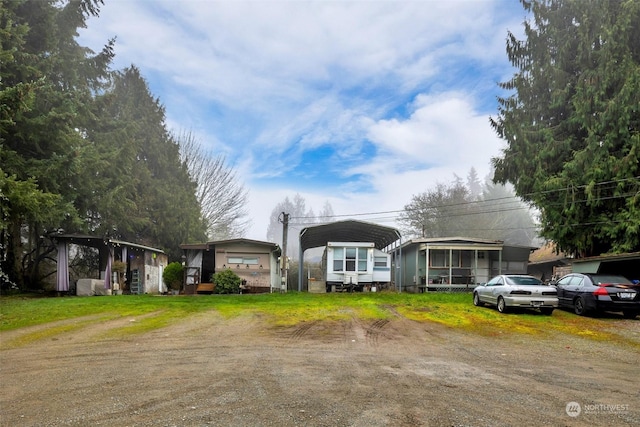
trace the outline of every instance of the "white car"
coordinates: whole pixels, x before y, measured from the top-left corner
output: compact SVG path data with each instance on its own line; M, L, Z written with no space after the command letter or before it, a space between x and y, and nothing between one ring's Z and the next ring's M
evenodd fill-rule
M534 308L539 309L544 315L551 315L554 309L558 307L558 302L557 289L552 286L546 285L536 278L528 275L521 275L505 274L496 276L486 283L478 286L473 290L473 302L475 306L481 306L487 304L496 306L500 313L504 313L511 307Z

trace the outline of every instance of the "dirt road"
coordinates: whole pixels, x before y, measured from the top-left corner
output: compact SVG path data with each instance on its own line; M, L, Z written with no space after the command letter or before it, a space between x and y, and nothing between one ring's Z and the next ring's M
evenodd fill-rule
M172 327L128 338L104 338L107 331L137 320L131 317L108 323L90 323L87 327L0 351L0 422L2 426L460 426L595 426L640 425L639 355L633 347L563 335L536 337L508 334L494 337L478 336L429 323L414 322L398 316L391 320L305 323L291 328L266 327L258 316L226 320L213 312L196 316ZM640 343L640 320L620 320L620 326L628 336ZM24 334L37 332L38 327L0 334L0 342L7 343Z

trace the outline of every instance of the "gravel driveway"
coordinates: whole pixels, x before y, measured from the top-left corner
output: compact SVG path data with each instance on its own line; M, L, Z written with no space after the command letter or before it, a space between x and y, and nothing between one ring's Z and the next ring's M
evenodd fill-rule
M100 323L83 319L0 333L0 421L2 426L462 426L635 426L640 425L639 347L599 341L572 335L539 336L507 334L491 337L479 336L430 323L413 322L397 315L393 320L304 323L290 328L268 327L256 316L225 319L214 312L197 315L168 328L126 338L109 338L108 331L136 321L135 317ZM74 326L83 327L16 346L15 340L44 328ZM634 343L640 344L640 320L619 320L619 326Z

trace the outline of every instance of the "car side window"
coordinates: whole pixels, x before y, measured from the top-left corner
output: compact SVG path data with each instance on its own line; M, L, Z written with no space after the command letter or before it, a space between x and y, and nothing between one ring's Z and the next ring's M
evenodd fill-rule
M569 285L570 282L573 277L565 277L560 280L559 280L557 284L561 286L564 286Z
M500 277L495 281L497 282L493 285L496 286L500 286L504 284L503 279L504 278Z
M573 276L575 277L571 277L571 279L570 284L573 286L581 286L583 283L583 278L578 276Z

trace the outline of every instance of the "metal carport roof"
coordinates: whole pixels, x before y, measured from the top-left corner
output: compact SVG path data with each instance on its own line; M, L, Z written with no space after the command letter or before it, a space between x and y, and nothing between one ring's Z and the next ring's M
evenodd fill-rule
M367 222L352 220L346 220L331 223L313 226L302 229L299 235L300 246L299 261L300 259L299 268L298 291L302 290L303 263L302 263L304 251L311 248L326 246L328 242L372 242L377 249L382 249L391 245L395 242L401 239L401 234L397 229Z
M376 248L382 249L399 240L401 236L398 230L393 228L371 223L353 220L345 220L331 223L308 227L302 229L299 236L300 242L300 250L303 252L308 249L316 247L326 246L327 242L333 241L344 242L373 242Z

